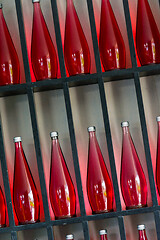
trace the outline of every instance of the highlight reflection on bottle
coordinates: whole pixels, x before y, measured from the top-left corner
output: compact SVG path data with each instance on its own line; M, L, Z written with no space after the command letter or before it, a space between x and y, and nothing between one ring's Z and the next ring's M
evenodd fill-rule
M147 186L145 176L141 165L132 139L129 130L129 122L122 122L121 124L123 135L122 151L121 166L121 174L120 178L122 194L124 199L125 204L127 209L143 207L147 205Z
M13 191L13 200L15 211L20 225L21 224L34 223L39 221L40 206L39 201L38 191L37 191L33 178L28 164L23 150L21 141L21 137L14 137L15 147L15 157L14 170Z

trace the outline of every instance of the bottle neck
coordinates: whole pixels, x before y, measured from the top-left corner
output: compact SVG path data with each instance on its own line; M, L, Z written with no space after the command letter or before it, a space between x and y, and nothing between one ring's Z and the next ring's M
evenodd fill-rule
M34 11L38 12L42 12L41 11L40 3L38 2L37 2L33 3L33 5Z
M15 149L22 149L22 142L21 141L19 142L15 142Z
M139 230L139 240L147 240L147 238L146 234L145 229L143 230Z
M122 127L122 130L123 134L130 134L129 129L129 127L125 126L126 127Z
M96 138L96 134L95 131L91 131L90 133L89 131L89 139L92 139Z

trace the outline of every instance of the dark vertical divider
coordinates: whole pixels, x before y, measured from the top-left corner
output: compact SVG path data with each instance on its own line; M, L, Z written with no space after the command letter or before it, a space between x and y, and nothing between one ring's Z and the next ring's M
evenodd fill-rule
M5 195L7 206L9 221L9 223L10 227L14 227L15 225L13 210L12 203L10 188L8 173L6 160L5 155L3 139L2 126L0 121L0 153L1 165L3 178L3 182L5 190ZM17 240L17 235L13 232L11 232L11 237L15 240Z
M124 221L122 216L119 216L118 219L119 226L121 238L122 240L126 240L125 228L124 227Z
M90 238L88 228L88 221L83 221L82 223L84 235L84 239L86 240L90 240Z
M156 227L157 235L157 239L160 240L160 226L159 228L160 224L160 218L159 211L155 211L154 214Z

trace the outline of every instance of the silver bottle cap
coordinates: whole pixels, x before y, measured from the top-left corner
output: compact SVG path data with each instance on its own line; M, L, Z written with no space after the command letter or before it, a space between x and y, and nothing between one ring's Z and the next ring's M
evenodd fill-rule
M21 142L22 140L22 138L20 137L14 137L13 140L16 144L16 142Z
M121 122L121 127L128 127L129 126L129 122L127 121L123 121L125 122Z
M2 9L3 8L3 4L1 2L0 4L0 9Z
M32 3L40 2L40 0L32 0Z
M144 230L145 229L145 225L138 225L137 228L139 230Z
M104 230L100 230L99 233L101 235L107 234L107 230L105 228Z
M58 132L54 131L55 132L51 132L50 135L51 138L57 138L58 136Z
M160 120L160 116L157 116L156 119L158 123Z
M73 234L68 234L70 235L66 235L66 240L74 239L74 238Z
M92 132L93 130L95 132L96 131L96 127L95 126L91 126L87 128L88 132Z

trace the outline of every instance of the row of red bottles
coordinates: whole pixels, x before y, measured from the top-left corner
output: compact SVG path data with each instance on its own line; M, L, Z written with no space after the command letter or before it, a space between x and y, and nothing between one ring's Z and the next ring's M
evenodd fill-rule
M148 240L145 229L145 225L138 225L137 228L138 230L139 240ZM105 229L99 231L100 239L101 240L108 240L107 234L107 230ZM66 240L74 240L74 238L73 234L68 234L70 235L66 235Z
M49 79L53 79L57 77L57 67L58 67L56 51L52 41L46 24L39 4L40 0L32 0L34 4L33 23L32 36L31 53L32 67L37 80ZM89 47L78 17L72 0L67 0L64 44L64 56L67 69L70 76L83 73L90 73L90 67L91 63ZM101 60L105 71L115 69L121 69L126 67L126 55L124 42L109 0L102 0L101 8L100 29L99 45ZM147 0L138 0L137 22L136 33L136 46L139 59L142 65L156 63L160 63L160 58L159 54L160 48L160 34L148 2ZM1 41L0 50L0 85L15 84L20 83L20 70L18 57L2 13L2 4L0 4L0 43Z

